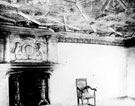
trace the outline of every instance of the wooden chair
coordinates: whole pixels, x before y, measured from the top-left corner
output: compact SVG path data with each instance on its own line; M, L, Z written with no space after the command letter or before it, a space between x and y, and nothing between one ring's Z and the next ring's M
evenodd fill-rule
M92 86L88 86L87 83L87 79L85 78L78 78L80 79L76 79L76 84L77 98L77 102L79 106L80 104L80 99L83 106L84 104L84 100L87 100L87 103L85 104L92 106L96 106L96 92L95 94L96 89L91 87ZM93 99L93 103L89 103L90 98L91 99Z

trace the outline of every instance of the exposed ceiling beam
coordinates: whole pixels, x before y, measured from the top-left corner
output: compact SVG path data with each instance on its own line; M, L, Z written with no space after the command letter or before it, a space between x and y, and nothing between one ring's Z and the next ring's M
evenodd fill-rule
M0 31L2 31L11 32L11 33L16 35L21 34L26 34L39 36L50 35L55 35L55 34L52 30L43 28L36 28L22 27L15 26L5 25L0 25Z
M106 0L104 4L101 9L101 10L103 13L106 7L110 2L112 0Z
M1 15L0 16L1 19L10 21L15 23L15 20L5 17Z
M67 24L65 25L65 24L61 22L56 19L54 19L50 17L48 18L49 17L44 17L47 18L49 20L56 22L62 25L64 25L68 27L76 30L82 30L78 27L76 27L72 25Z
M67 16L63 15L64 26L66 31L68 30L67 27L66 17Z
M33 19L28 15L27 15L20 11L18 11L18 14L29 20L38 24L39 25L40 25L42 24L38 21L34 19Z

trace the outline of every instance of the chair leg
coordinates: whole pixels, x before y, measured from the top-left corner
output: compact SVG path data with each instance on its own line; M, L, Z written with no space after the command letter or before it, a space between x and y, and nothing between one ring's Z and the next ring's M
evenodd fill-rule
M77 102L79 106L79 98L77 98Z
M89 99L87 99L87 103L89 106L90 102L89 104Z
M94 99L94 106L96 106L96 96Z
M82 106L83 106L83 99L81 99L82 103Z
M94 106L96 106L96 95L94 91Z

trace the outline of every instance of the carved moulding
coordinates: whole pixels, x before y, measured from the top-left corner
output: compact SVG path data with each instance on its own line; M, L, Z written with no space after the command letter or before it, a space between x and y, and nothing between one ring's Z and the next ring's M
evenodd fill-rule
M28 37L30 36L23 38L15 36L13 37L11 37L10 40L10 58L11 62L42 62L46 61L47 57L47 53L45 52L47 52L46 47L46 40L44 38L40 37L37 38L33 37Z

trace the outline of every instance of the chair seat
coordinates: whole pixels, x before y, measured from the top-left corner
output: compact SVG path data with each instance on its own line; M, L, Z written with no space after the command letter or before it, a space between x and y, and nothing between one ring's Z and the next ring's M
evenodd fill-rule
M83 99L87 99L94 98L94 95L92 95L88 93L83 93L82 97Z

